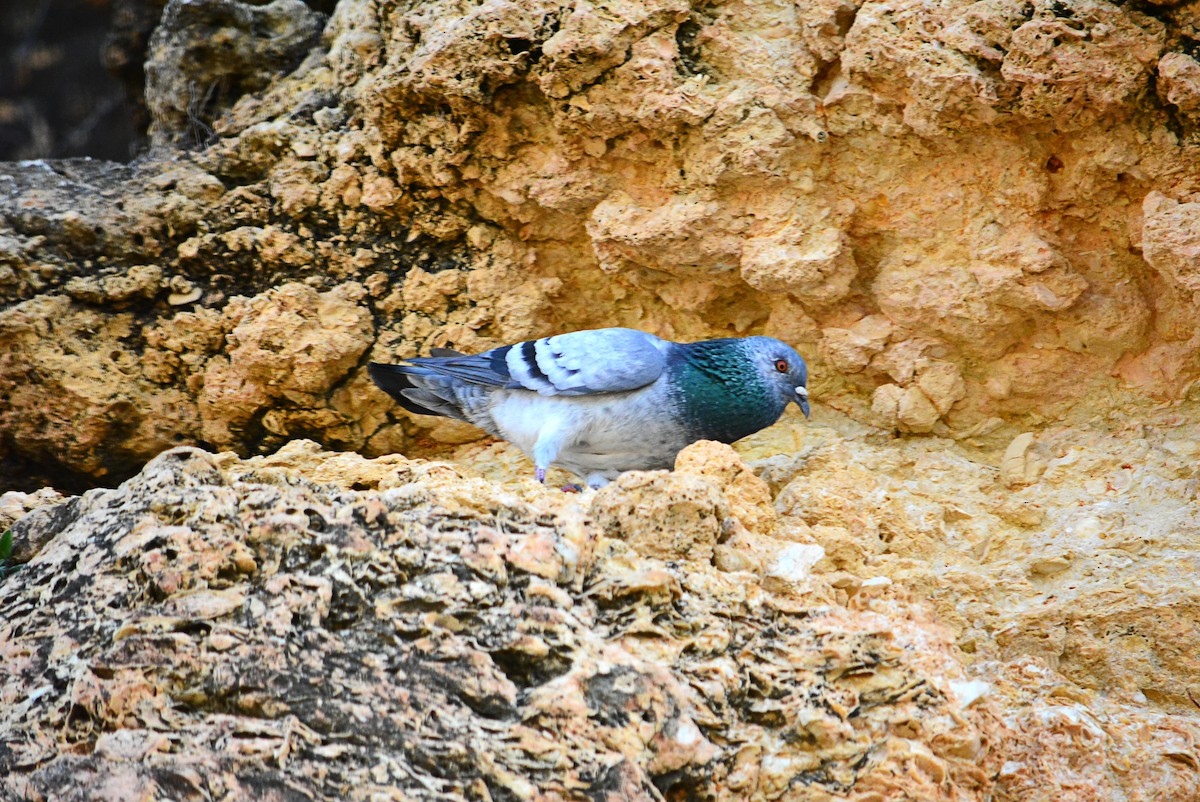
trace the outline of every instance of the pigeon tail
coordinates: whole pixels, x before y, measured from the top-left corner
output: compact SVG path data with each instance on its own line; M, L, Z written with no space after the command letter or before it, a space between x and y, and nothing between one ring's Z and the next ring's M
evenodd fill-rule
M403 365L393 365L371 362L368 366L368 373L374 382L405 409L418 414L449 417L461 420L468 420L455 401L452 386L454 380L435 376L421 369Z

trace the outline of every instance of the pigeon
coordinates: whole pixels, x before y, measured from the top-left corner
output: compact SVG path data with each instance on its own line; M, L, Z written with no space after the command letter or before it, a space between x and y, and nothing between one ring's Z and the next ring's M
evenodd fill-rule
M555 464L582 478L589 487L599 488L627 470L672 469L678 451L701 439L731 443L777 422L789 403L795 403L808 418L807 364L793 348L774 338L757 336L676 343L628 327L577 331L504 346L472 356L448 349L433 349L431 357L409 359L400 364L369 363L368 371L374 383L410 412L464 420L519 447L534 462L536 480L544 482L547 469Z

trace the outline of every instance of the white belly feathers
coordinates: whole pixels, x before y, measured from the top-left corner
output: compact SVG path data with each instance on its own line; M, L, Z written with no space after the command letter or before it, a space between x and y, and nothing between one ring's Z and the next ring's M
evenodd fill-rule
M552 463L587 478L588 484L595 486L625 470L672 468L674 454L686 445L675 426L661 415L663 400L660 386L653 385L633 392L570 398L540 395L524 390L499 390L492 394L487 407L498 435L512 442L537 462L535 451L546 448L549 440L556 448Z

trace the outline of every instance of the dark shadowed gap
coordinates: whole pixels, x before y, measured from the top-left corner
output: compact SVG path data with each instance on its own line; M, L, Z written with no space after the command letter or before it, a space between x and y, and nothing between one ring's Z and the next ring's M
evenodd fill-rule
M31 0L0 4L0 159L9 160L87 156L117 161L128 161L139 135L122 83L104 68L104 54L112 24L114 4L121 7L121 0ZM141 72L140 58L135 68Z
M168 0L16 0L0 3L0 161L85 157L128 163L145 148L149 119L145 103L145 60L148 44ZM305 0L310 7L325 14L332 13L337 0Z

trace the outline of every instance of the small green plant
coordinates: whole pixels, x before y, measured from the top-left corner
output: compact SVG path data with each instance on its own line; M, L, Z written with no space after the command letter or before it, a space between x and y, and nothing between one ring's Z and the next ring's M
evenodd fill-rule
M19 565L13 564L11 558L13 550L13 537L11 529L4 532L0 537L0 580L2 580L19 569Z

